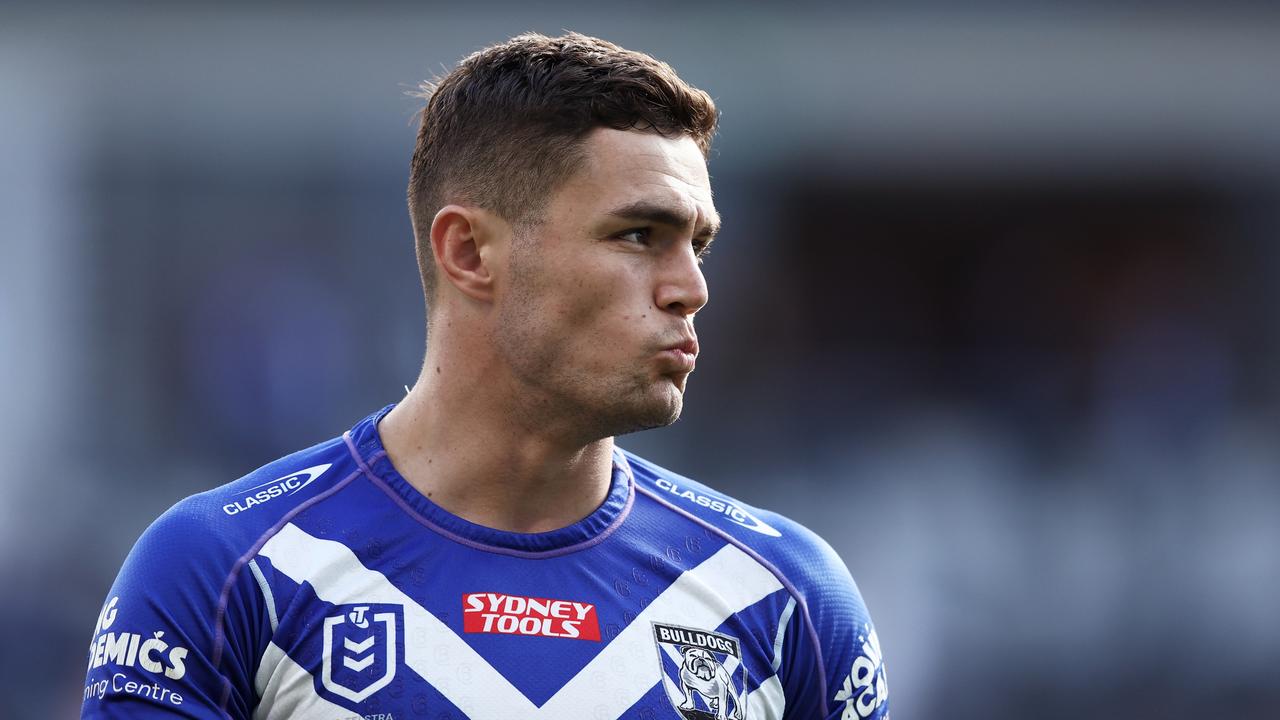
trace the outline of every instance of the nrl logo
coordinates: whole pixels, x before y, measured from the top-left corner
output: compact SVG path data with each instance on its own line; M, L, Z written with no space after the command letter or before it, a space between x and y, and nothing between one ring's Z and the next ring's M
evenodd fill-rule
M727 635L678 626L653 623L655 641L658 648L664 688L670 701L685 720L745 720L747 675L738 640Z
M352 703L360 703L389 684L394 678L398 661L398 649L403 648L403 609L400 605L382 604L336 606L340 614L323 618L323 648L321 682L325 690Z

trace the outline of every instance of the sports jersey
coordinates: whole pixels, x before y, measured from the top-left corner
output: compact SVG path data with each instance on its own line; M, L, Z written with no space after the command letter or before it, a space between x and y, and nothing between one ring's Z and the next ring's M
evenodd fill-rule
M577 523L548 533L522 534L489 529L451 514L417 491L391 464L376 427L390 406L360 422L343 436L276 461L228 485L182 500L164 514L140 537L106 598L89 649L82 718L194 718L346 720L523 720L888 718L887 687L878 639L856 585L832 549L807 529L776 514L755 509L621 450L614 450L611 486L603 505Z

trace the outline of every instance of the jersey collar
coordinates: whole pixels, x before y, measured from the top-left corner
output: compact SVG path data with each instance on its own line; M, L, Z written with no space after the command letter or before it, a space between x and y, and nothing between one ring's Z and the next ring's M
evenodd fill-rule
M613 450L613 469L611 487L603 503L587 517L567 527L543 533L518 533L499 530L479 525L448 512L421 493L400 475L386 454L377 426L381 419L393 408L394 403L365 418L346 434L349 446L371 481L383 485L402 508L425 526L464 545L501 554L525 557L548 557L580 551L601 542L619 527L628 515L634 501L634 478L628 461L618 447Z

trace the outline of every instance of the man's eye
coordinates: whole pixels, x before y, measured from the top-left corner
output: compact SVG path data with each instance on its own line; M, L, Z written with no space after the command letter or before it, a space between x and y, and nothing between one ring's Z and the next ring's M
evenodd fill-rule
M615 237L633 243L644 245L648 244L651 234L649 228L635 228L619 234Z

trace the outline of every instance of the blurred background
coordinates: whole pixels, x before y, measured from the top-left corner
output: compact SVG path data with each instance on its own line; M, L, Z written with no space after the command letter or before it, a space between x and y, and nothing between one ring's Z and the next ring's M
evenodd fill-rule
M711 168L725 229L706 265L713 301L699 317L704 352L677 426L622 439L623 445L753 503L783 511L827 537L849 563L880 629L896 719L1277 718L1280 702L1280 10L1245 2L1077 2L883 3L652 3L623 10L596 3L196 5L7 3L0 11L0 555L0 717L76 717L90 632L119 564L141 530L171 503L342 431L415 380L424 341L421 298L403 196L418 104L404 93L472 51L525 30L589 32L658 56L715 97L724 114Z

